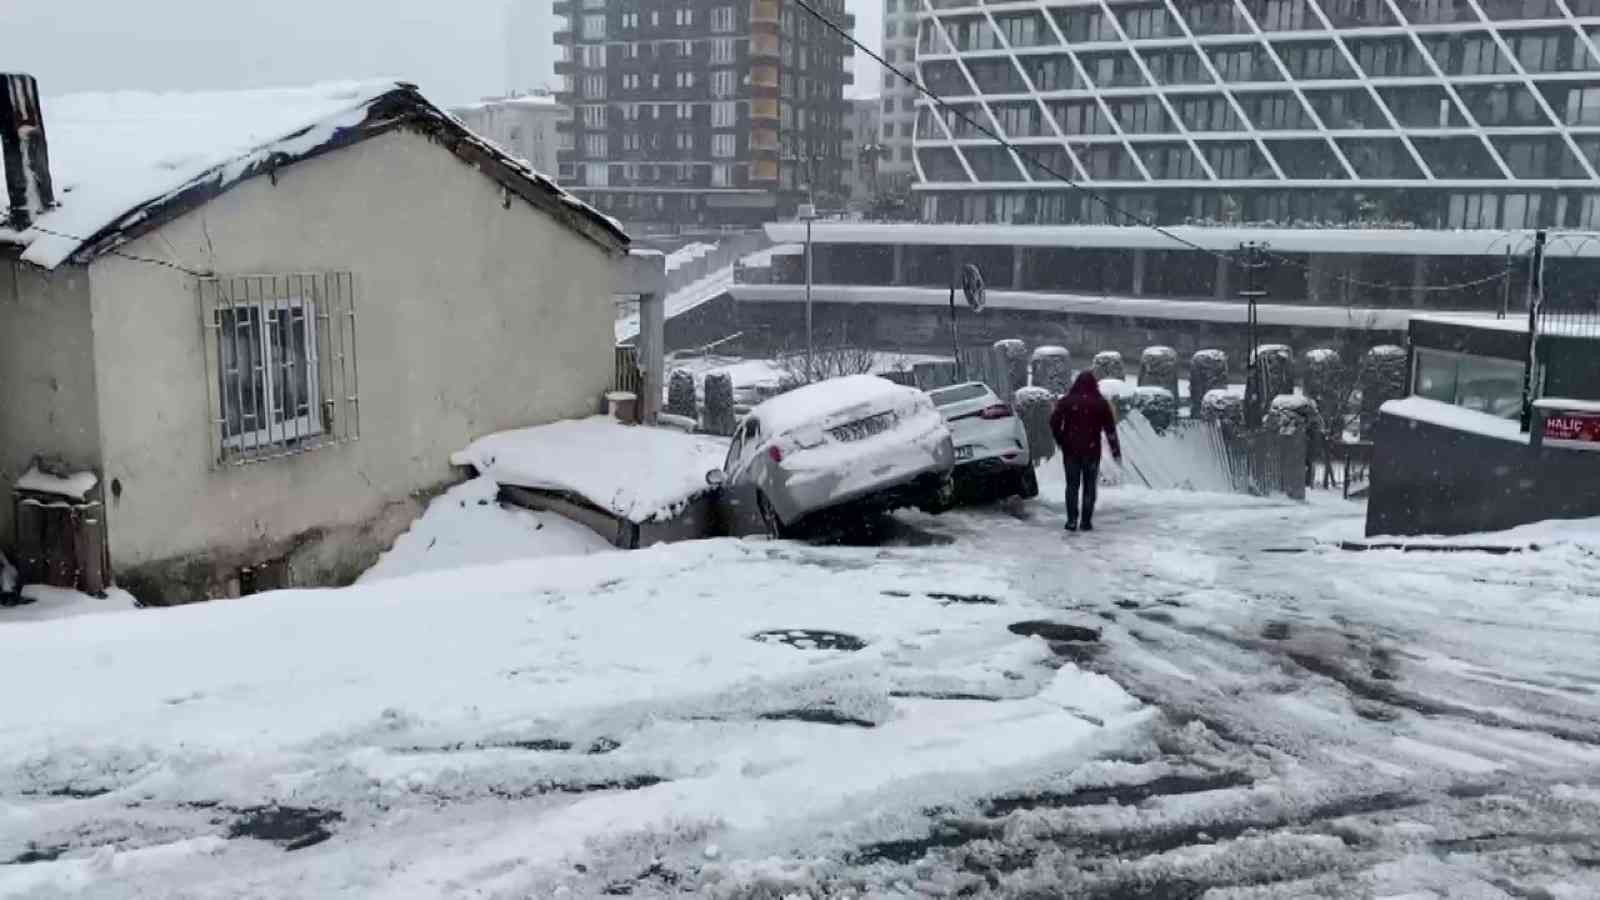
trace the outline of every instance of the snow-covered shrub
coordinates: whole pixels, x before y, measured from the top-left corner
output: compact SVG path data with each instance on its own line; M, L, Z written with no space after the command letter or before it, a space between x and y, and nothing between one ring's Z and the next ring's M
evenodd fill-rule
M1134 386L1121 379L1113 378L1100 378L1097 383L1100 392L1112 405L1118 419L1124 418L1138 403L1138 389Z
M1040 387L1058 394L1064 393L1070 388L1072 379L1071 356L1067 348L1050 345L1038 347L1032 354L1031 362L1032 386Z
M1267 344L1256 348L1252 358L1255 366L1246 382L1245 405L1246 410L1258 410L1260 415L1264 415L1272 398L1281 395L1294 393L1294 371L1292 350L1287 345ZM1249 422L1252 427L1261 423Z
M1206 421L1213 421L1222 425L1225 431L1240 428L1244 425L1244 396L1237 391L1225 388L1218 388L1206 392L1203 396L1201 408L1201 418Z
M1008 374L1013 392L1028 385L1029 373L1029 354L1026 343L1019 339L1004 339L995 342L993 346L1006 361Z
M1150 385L1145 385L1138 388L1136 394L1136 407L1145 417L1158 434L1163 433L1172 426L1177 417L1177 403L1175 395L1165 387Z
M714 373L706 376L705 383L705 420L704 431L711 434L726 436L732 436L739 418L735 408L732 376L727 373Z
M1029 386L1015 392L1013 403L1017 415L1022 419L1034 463L1052 458L1056 452L1056 445L1049 426L1049 420L1058 396L1041 387Z
M1343 361L1339 353L1331 348L1317 348L1306 352L1304 359L1304 394L1315 402L1320 416L1329 430L1341 431L1344 411L1344 399L1348 391Z
M1121 380L1125 378L1125 370L1122 355L1116 351L1101 351L1093 356L1092 369L1097 379L1114 379Z
M1361 407L1360 426L1363 437L1369 436L1376 423L1379 408L1387 401L1407 396L1408 367L1406 350L1402 347L1391 345L1380 345L1372 348L1365 354L1358 378L1358 382L1361 393Z
M1139 382L1140 387L1152 386L1166 389L1174 399L1178 396L1178 356L1175 349L1165 346L1152 346L1144 349L1141 355Z
M1265 427L1285 435L1298 433L1315 434L1319 431L1320 420L1316 403L1308 397L1294 394L1285 394L1274 397L1264 420Z
M670 372L665 412L672 415L693 419L698 417L694 376L686 370L675 369Z
M1196 352L1192 357L1189 371L1190 391L1190 416L1196 418L1201 418L1203 399L1207 393L1215 389L1228 387L1228 359L1225 351L1214 349L1204 349Z

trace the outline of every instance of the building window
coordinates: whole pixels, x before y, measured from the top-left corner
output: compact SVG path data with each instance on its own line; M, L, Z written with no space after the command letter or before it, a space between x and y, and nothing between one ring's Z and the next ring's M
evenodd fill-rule
M734 40L723 38L711 41L710 63L715 64L731 64L736 60Z
M732 166L728 164L716 164L711 167L710 182L712 187L727 187L732 186L732 176L731 174Z
M585 134L584 139L584 152L586 156L599 159L605 159L608 155L607 134L601 133L599 134Z
M713 138L712 156L720 158L733 157L736 153L736 136L732 134L715 134Z
M583 15L581 34L585 40L603 40L606 36L606 17L602 14Z
M736 72L732 70L716 70L711 73L711 95L717 97L730 97L735 94L736 86Z
M693 9L688 7L684 7L675 10L675 24L679 26L693 26Z
M720 101L712 104L712 127L733 127L736 122L736 103L732 101Z
M207 349L208 382L213 385L214 445L216 461L239 463L303 451L358 436L357 403L353 395L355 382L353 279L349 272L205 279L200 282L205 321L213 342Z
M1420 396L1509 419L1517 418L1521 415L1524 365L1520 362L1459 354L1426 348L1417 348L1414 393Z
M628 12L621 15L621 28L626 31L629 30L634 30L638 28L639 21L637 12Z
M675 134L676 148L681 151L689 151L693 149L693 133L688 131L680 131Z
M584 75L582 83L583 88L582 94L585 99L604 99L606 95L605 88L605 76L597 75Z
M735 28L735 20L733 6L715 7L711 12L711 31L721 33L732 32Z
M584 45L580 47L581 65L586 68L604 68L606 64L606 50L605 45Z

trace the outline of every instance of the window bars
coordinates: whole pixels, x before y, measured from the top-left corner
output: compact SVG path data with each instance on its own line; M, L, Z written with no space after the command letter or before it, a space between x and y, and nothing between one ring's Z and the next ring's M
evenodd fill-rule
M300 453L360 438L354 285L350 272L230 276L200 279L198 290L208 376L208 414L214 465L241 465Z

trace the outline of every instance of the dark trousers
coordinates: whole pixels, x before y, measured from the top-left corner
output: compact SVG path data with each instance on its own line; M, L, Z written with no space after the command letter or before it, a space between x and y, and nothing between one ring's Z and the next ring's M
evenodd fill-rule
M1079 491L1081 484L1082 506L1081 522L1091 523L1097 496L1099 457L1078 457L1068 454L1063 457L1067 484L1066 495L1067 519L1072 522L1080 521Z

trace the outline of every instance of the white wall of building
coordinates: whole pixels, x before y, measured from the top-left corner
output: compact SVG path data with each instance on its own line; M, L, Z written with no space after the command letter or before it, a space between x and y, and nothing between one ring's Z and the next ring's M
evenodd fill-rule
M452 477L448 456L476 437L495 431L594 412L612 374L611 259L604 250L518 199L422 135L399 131L288 167L273 181L260 176L126 246L125 251L226 274L350 271L356 287L360 441L252 464L214 466L209 376L195 278L167 268L104 255L90 266L95 366L93 392L98 404L105 479L122 487L109 509L110 549L118 569L202 555L207 564L274 558L314 529L358 528ZM402 517L369 538L383 542L405 525Z
M905 177L914 174L912 155L912 139L916 120L915 103L918 92L892 72L880 69L877 75L880 101L880 140L890 151L880 166L880 175ZM883 54L887 61L906 74L915 76L917 29L917 13L920 8L920 0L883 0Z
M471 130L499 145L512 155L527 160L540 172L554 179L558 176L558 140L557 123L567 112L549 96L530 95L492 99L452 110Z

